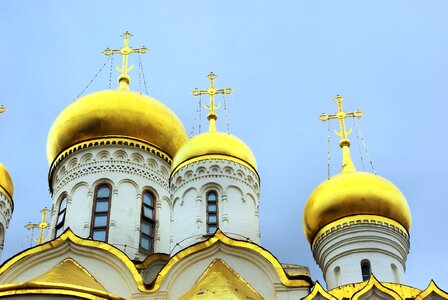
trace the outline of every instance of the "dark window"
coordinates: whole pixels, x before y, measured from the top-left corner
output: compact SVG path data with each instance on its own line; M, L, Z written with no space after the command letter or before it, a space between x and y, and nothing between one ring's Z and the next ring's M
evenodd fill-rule
M92 239L102 241L107 241L108 237L108 231L110 210L111 198L111 189L110 185L106 184L100 184L96 189L93 207L92 219L91 234Z
M140 248L147 251L153 251L154 243L155 219L155 198L153 194L149 191L144 191L143 194L142 208L141 213Z
M56 229L55 233L55 237L61 235L64 229L65 218L66 214L67 202L67 195L64 195L61 200L59 204L58 212L57 217L55 229Z
M371 275L371 269L370 262L368 260L365 260L361 261L361 268L363 282L364 281L370 280L369 279Z
M208 234L212 234L217 230L218 226L218 203L217 198L218 200L217 193L214 191L209 191L206 196L207 202L207 206L206 210L207 210L206 218L207 232Z

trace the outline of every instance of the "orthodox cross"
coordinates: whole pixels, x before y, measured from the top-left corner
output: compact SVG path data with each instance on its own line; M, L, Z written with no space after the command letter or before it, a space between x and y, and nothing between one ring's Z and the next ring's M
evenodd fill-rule
M42 217L41 222L36 224L33 224L30 222L24 227L29 230L36 228L39 229L39 238L34 238L34 241L39 245L43 243L48 239L43 237L45 233L44 230L51 226L50 225L46 220L46 217L49 211L46 207L42 210L41 209Z
M122 55L122 68L116 66L117 70L122 73L119 78L119 83L123 78L129 85L130 79L127 73L132 70L134 66L133 64L128 68L128 55L134 53L146 54L150 50L143 46L143 47L136 49L129 47L129 41L132 36L127 30L121 37L123 38L124 44L123 48L116 50L112 50L109 48L105 49L102 53L108 56L115 54L119 54Z
M346 146L350 146L350 141L346 138L352 131L351 127L347 132L345 125L345 119L348 117L354 117L358 118L362 117L364 113L358 109L353 112L348 113L343 110L342 103L345 98L339 95L337 95L333 100L337 103L338 109L337 113L328 115L329 114L322 113L319 118L320 120L325 121L333 119L339 119L340 130L339 132L335 130L336 135L340 136L341 140L339 144L341 148L346 145Z
M221 104L215 105L214 96L217 94L230 94L234 91L231 88L227 87L223 89L216 89L214 85L214 81L218 76L212 72L207 76L210 82L210 87L206 90L200 90L196 88L191 92L195 97L206 94L210 96L210 104L204 106L209 112L207 118L210 122L209 131L216 131L216 127L215 123L217 119L217 115L215 112L220 106Z

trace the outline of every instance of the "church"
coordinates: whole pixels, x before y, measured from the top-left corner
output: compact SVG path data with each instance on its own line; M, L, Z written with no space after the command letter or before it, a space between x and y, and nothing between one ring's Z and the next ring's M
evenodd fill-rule
M207 131L189 138L183 124L175 114L159 100L130 89L128 56L134 53L146 53L146 48L133 49L129 44L131 36L127 31L123 36L124 46L118 50L105 49L104 54L123 56L117 88L94 92L75 101L65 108L54 121L48 134L47 157L50 165L48 181L53 203L49 211L44 211L41 223L35 225L42 233L48 228L49 240L45 242L40 234L37 245L24 250L5 261L0 268L0 298L5 299L304 299L382 299L411 300L448 299L448 293L428 278L428 288L420 289L404 284L407 257L410 247L411 212L406 199L398 187L378 174L358 171L351 158L349 135L351 131L345 124L346 117L361 118L362 111L346 112L344 98L336 95L337 111L333 114L321 114L321 121L337 120L339 124L338 134L342 163L340 173L322 181L309 196L303 213L303 231L316 262L322 271L325 282L314 281L307 267L279 261L269 250L260 246L259 206L260 182L256 159L250 148L239 137L217 130L220 103L215 102L215 95L232 93L232 89L215 87L216 73L208 74L209 88L195 89L192 95L209 97L207 121L209 126ZM0 164L0 237L2 245L14 208L14 184L6 168ZM48 224L45 218L47 212L50 217Z

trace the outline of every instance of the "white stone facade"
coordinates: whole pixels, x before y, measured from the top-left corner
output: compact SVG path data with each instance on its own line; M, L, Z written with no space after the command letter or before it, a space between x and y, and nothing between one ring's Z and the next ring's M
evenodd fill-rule
M0 257L1 257L3 250L5 234L5 230L8 228L9 224L12 214L13 208L10 201L8 199L4 194L0 192Z
M68 199L64 228L70 227L73 232L84 239L90 236L95 188L104 182L111 186L112 192L110 208L108 242L122 250L132 259L142 260L149 254L145 251L141 251L139 246L142 199L142 191L149 190L154 194L156 203L156 229L154 239L154 252L169 253L170 197L168 186L170 165L167 161L147 150L127 145L100 145L79 150L71 154L60 162L54 171L53 179L51 183L53 192L53 201L51 225L51 237L55 238L55 229L60 202L65 195Z
M372 274L380 281L398 283L403 283L407 256L410 246L408 234L397 227L387 223L386 217L382 223L374 218L366 217L353 222L348 222L330 229L325 233L319 236L313 244L312 249L314 257L322 270L324 278L326 282L328 290L344 285L363 281L361 269L361 264L368 263Z
M171 253L175 253L191 245L209 238L206 227L207 216L206 207L207 203L206 196L208 192L215 191L218 196L218 226L221 231L232 238L247 240L259 244L260 236L258 213L259 205L259 179L257 174L247 167L236 162L224 159L205 159L188 164L173 174L171 181L172 203L172 221Z

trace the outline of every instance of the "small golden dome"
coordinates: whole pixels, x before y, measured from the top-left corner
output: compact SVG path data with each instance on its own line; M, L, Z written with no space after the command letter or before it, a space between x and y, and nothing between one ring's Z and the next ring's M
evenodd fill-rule
M11 202L12 204L12 199L14 191L14 188L12 180L10 175L8 171L4 165L0 163L0 192L4 194Z
M112 137L122 137L140 140L153 145L172 157L187 139L185 128L176 115L167 107L156 99L126 89L106 90L90 94L74 102L61 112L54 122L48 134L47 147L47 155L50 165L59 154L70 147L81 142L99 138Z
M344 217L356 215L373 215L382 216L393 220L399 223L409 232L411 224L411 213L407 202L404 196L396 186L384 178L370 173L353 171L355 172L344 172L334 176L320 184L311 194L305 206L303 216L303 226L305 235L310 243L312 243L316 234L326 225L334 221Z
M232 160L245 165L256 171L257 166L255 157L249 147L242 141L238 138L230 134L216 131L209 131L195 136L187 141L179 150L174 157L172 165L172 175L183 166L188 163L199 160L210 158L222 158Z

